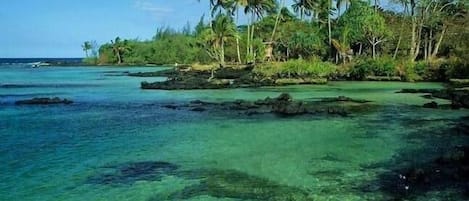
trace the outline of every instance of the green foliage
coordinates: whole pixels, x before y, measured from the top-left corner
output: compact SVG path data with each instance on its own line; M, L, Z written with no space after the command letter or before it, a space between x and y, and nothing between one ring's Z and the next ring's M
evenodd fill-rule
M85 57L87 58L83 58L82 63L86 65L97 65L98 63L98 57Z
M454 78L464 79L468 79L469 77L469 61L457 58L452 58L447 61L441 64L440 68L445 70L445 75L447 80Z
M324 56L326 52L326 47L327 47L324 42L324 38L321 35L314 32L307 33L303 32L296 32L290 39L287 43L287 47L289 48L291 52L291 56L298 58L308 58L314 56Z
M397 61L389 57L383 57L375 59L367 58L357 61L356 65L351 68L351 70L350 74L353 79L362 80L366 78L368 76L395 76L397 75L397 71L396 67L398 63Z
M424 75L427 68L427 63L423 62L413 62L409 60L405 59L404 60L398 61L397 64L397 70L400 76L406 81L415 82L413 81L418 81L422 80Z
M194 37L175 32L171 32L167 30L160 30L155 37L158 39L151 41L127 40L121 44L125 50L121 53L122 61L123 63L128 65L157 64L191 63L199 62L203 63L211 61L210 60L203 51L198 48L196 44L196 40ZM113 64L118 63L118 59L112 44L104 44L100 49L99 64Z
M360 1L356 1L351 4L351 6L338 20L337 28L334 34L343 44L348 45L359 43L365 44L368 43L379 43L385 38L389 37L391 33L387 27L384 18L380 13L375 11L368 3Z
M402 12L372 7L370 1L310 1L302 0L294 1L296 16L286 7L280 9L274 0L267 1L210 1L213 21L209 23L202 17L194 28L188 24L179 31L167 27L159 28L153 38L147 41L115 39L100 47L98 63L103 64L127 64L131 65L152 64L194 63L207 64L217 61L221 64L226 63L262 63L265 59L288 62L266 64L256 67L256 71L271 77L292 78L307 76L317 77L330 76L330 68L336 77L361 80L369 76L399 76L407 81L428 80L447 80L451 78L467 78L469 55L468 25L469 14L467 5L457 1L439 10L445 1L415 1L417 5L412 16L409 10ZM340 69L325 61L334 61L334 57L351 59L350 63L342 65ZM245 13L249 19L249 24L233 24L239 13ZM329 44L328 21L332 18L331 23L333 47ZM344 3L348 5L344 11L337 13L332 3L343 6L339 8L344 10ZM412 40L411 24L416 21L415 36ZM83 43L83 50L88 54L90 43ZM410 10L409 1L399 1L399 7L404 2ZM413 63L407 58L416 55ZM429 10L422 10L426 5L430 5ZM379 58L375 60L369 59L371 55ZM269 57L263 57L267 52Z
M264 76L276 79L281 78L326 78L332 75L336 70L336 66L333 64L328 62L324 62L317 59L309 60L298 59L296 60L290 60L286 62L280 63L267 63L259 66L254 69L254 73L260 74Z

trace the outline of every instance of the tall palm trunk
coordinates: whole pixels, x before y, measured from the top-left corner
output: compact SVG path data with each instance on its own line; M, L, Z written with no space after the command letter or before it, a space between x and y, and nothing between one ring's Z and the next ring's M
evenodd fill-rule
M281 5L282 5L277 14L276 19L273 30L270 41L271 42L275 41L274 40L275 35L279 22L282 10L284 6L285 2L285 0L283 0L281 1Z
M255 18L255 14L256 13L252 12L250 21L251 21L248 26L247 35L248 33L247 42L247 63L253 62L253 60L255 60L254 56L253 47L254 33L255 26L254 24Z
M119 51L118 50L116 54L118 58L118 64L121 64L122 63L122 59Z
M274 43L275 35L279 22L282 10L285 4L285 0L282 0L280 5L281 5L280 9L279 9L277 14L276 19L274 26L269 43L269 48L272 48L272 51L274 47ZM268 56L272 57L269 59L273 59L274 58L273 51L269 53L272 54Z
M240 52L240 48L239 37L236 37L236 45L237 51L238 63L239 65L242 64L241 56ZM236 16L236 24L238 24L239 18L239 11L237 8L236 13L237 11Z
M253 63L255 60L255 56L253 44L254 40L255 26L253 21L253 23L251 27L251 38L250 51L252 58L251 57Z
M248 23L247 32L246 47L246 63L249 63L250 61L250 40L251 36L250 38L251 34L251 25L252 24Z
M332 38L331 31L332 31L331 24L331 18L329 14L328 19L328 38L329 44L330 46L332 42Z
M220 43L220 63L221 67L224 67L225 65L225 51L224 46L225 46L223 38Z

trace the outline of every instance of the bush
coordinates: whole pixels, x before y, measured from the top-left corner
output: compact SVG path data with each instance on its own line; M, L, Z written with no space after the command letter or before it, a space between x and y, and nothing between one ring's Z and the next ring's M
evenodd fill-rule
M351 68L351 72L350 73L351 77L358 80L362 80L366 78L368 76L395 76L397 75L397 71L396 67L398 63L397 61L389 57L383 57L375 59L366 58L368 59L359 60L356 64L356 65Z
M409 60L405 59L397 61L397 65L396 67L398 75L399 76L403 79L403 80L412 82L417 81L423 80L422 76L424 75L427 64L422 62L419 62L415 63Z
M440 68L445 70L444 76L445 74L447 80L454 78L463 79L468 79L469 77L469 64L467 60L463 60L458 58L453 58L448 60L440 65Z
M254 69L254 73L260 74L264 76L276 79L283 78L326 78L332 75L336 70L336 66L329 62L323 62L316 59L310 61L300 59L296 60L290 60L286 62L280 63L269 63L259 66Z
M83 58L82 63L86 65L97 65L98 63L98 58L96 57L86 57L88 58Z

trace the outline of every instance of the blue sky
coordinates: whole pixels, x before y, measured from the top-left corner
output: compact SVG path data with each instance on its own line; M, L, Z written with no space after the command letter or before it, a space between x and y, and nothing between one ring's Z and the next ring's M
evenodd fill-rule
M207 10L207 3L199 3L195 0L65 0L0 0L0 58L21 57L82 57L83 53L80 46L86 40L96 40L100 45L118 36L126 38L150 39L154 34L157 27L166 26L181 28L188 22L194 25Z
M0 0L0 58L37 57L84 57L81 45L84 41L95 40L100 44L106 43L117 36L124 38L150 39L158 27L167 26L180 29L188 22L193 26L197 23L202 15L208 13L208 0L204 0L200 3L196 0ZM292 0L287 0L288 5Z

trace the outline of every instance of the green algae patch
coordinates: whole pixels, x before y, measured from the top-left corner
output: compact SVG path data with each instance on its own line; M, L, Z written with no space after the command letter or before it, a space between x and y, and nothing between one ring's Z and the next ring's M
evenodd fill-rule
M236 170L201 169L199 170L195 170L180 172L179 176L188 178L189 179L200 179L200 183L190 186L188 186L182 190L168 197L169 200L175 200L188 199L200 196L206 195L217 198L229 198L246 200L273 201L313 201L308 192L302 189L280 184L264 178L247 174ZM159 200L157 196L149 200Z

